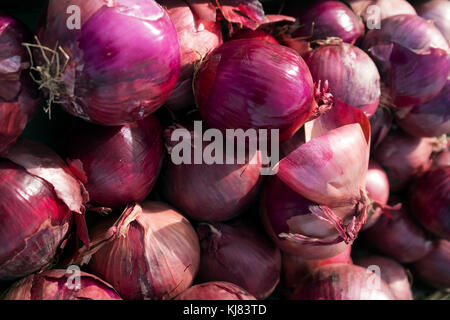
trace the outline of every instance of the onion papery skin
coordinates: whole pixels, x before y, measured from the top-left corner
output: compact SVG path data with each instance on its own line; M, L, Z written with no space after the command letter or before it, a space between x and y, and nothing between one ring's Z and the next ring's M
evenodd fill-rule
M61 70L59 90L52 89L64 109L70 113L85 120L103 125L121 125L143 119L160 107L167 99L178 80L180 69L180 52L176 30L167 12L153 0L125 0L111 1L95 0L87 2L83 0L68 1L50 0L46 17L39 26L37 35L42 45L54 49L57 42L70 58L67 68ZM80 8L81 20L80 30L70 30L66 24L67 16L60 13L66 11L69 5L76 5ZM43 57L36 51L38 64L44 64ZM67 60L60 54L61 65Z
M320 46L308 55L305 60L311 72L314 81L328 81L330 90L333 96L335 104L342 103L361 109L369 119L373 115L378 107L380 96L380 76L375 64L369 56L363 51L355 46L335 40L336 43L326 44Z
M399 107L411 107L428 101L440 92L446 83L450 67L449 47L445 39L437 28L431 23L416 15L397 15L381 20L382 28L368 31L363 42L363 48L370 53L379 68L385 88L384 97L390 106Z
M369 215L366 223L363 228L363 230L369 228L374 225L379 218L382 213L383 207L387 204L389 197L389 190L390 192L388 176L380 165L373 160L370 160L368 169L366 177L366 188L368 196L372 201L371 209L370 207L369 211Z
M311 260L305 260L297 256L286 254L282 254L282 271L283 279L285 287L292 290L301 282L303 278L314 272L314 270L322 266L333 264L344 263L349 264L353 264L351 256L351 247L347 247L347 249L341 253L337 255L330 258L325 259Z
M212 282L208 282L195 285L185 291L178 296L177 296L175 300L256 300L256 298L246 291L238 286L234 284L227 282L217 281Z
M370 119L371 131L371 151L373 152L384 139L388 134L392 127L394 117L390 109L380 105L374 114Z
M432 251L427 256L413 264L413 270L415 275L425 282L439 289L450 289L450 271L448 266L450 265L450 242L445 240L438 240L434 243Z
M408 1L404 0L345 0L352 8L355 13L362 18L366 26L369 19L374 23L379 21L372 21L374 17L374 11L368 10L368 6L377 6L379 11L380 16L380 20L393 16L402 14L417 15L416 11L412 5Z
M157 180L163 161L163 151L162 128L160 123L156 116L152 115L143 120L117 127L105 127L83 122L76 126L68 139L66 146L66 156L73 165L78 165L85 172L87 181L85 185L90 195L90 202L97 205L113 208L117 208L127 204L144 200L153 188Z
M434 25L438 28L446 39L449 44L450 42L450 3L445 0L432 0L424 3L417 8L418 14L424 19L433 21Z
M292 28L292 38L306 38L309 40L318 40L325 39L329 37L336 37L340 38L347 43L356 43L364 34L364 27L362 23L349 7L338 1L320 1L306 7L301 2L295 1L291 1L287 6L285 10L286 14L294 15L297 19L296 23Z
M93 274L97 275L112 285L125 300L162 300L171 299L190 287L198 270L200 259L200 249L197 234L187 219L164 203L154 202L147 202L142 205L142 210L138 204L129 214L125 214L113 227L111 221L96 227L92 233L94 252L87 267ZM94 250L96 243L100 244L98 250ZM101 244L106 238L105 244Z
M202 223L197 226L197 232L199 236L201 249L201 260L198 280L202 282L213 281L224 281L234 283L250 293L258 299L263 299L267 297L272 293L279 282L280 278L281 264L281 255L279 250L261 230L240 220L231 224L216 223L210 224Z
M261 199L260 210L263 224L267 232L284 253L296 256L303 259L323 259L332 257L347 250L348 246L343 241L336 244L317 246L306 244L289 239L285 239L280 236L284 233L293 233L316 238L325 239L335 238L338 235L333 226L317 217L310 212L309 206L316 204L305 198L290 188L276 176L269 178L265 185L263 195Z
M374 158L385 170L389 178L391 191L399 191L407 185L413 178L422 174L428 170L432 164L431 157L433 150L431 139L415 137L400 131L391 131L388 135L375 151Z
M291 298L293 300L395 300L395 297L386 283L377 275L361 267L347 264L331 264L316 269L314 273L304 279L294 292Z
M447 150L439 154L435 160L433 166L436 167L441 167L450 166L450 150L447 149Z
M22 43L28 41L31 37L31 33L26 27L16 20L0 14L0 46L2 47L0 55L0 153L4 152L21 134L29 120L34 114L37 109L39 101L39 97L38 92L31 79L27 71L30 65L29 57Z
M237 156L233 164L225 164L225 158L222 165L217 163L209 164L204 162L200 164L190 163L174 164L170 156L166 157L161 176L165 178L161 180L159 189L164 198L189 218L199 221L219 222L229 220L244 212L249 206L257 200L263 179L261 175L262 166L260 152L258 151L246 158L246 164L237 164ZM204 141L202 153L209 144ZM191 154L195 152L193 144Z
M394 260L380 256L370 256L357 259L354 263L360 266L366 268L373 266L379 268L380 272L380 276L390 287L392 292L398 300L413 300L413 294L412 296L411 286L408 279L408 276L403 266Z
M390 257L402 263L411 263L420 260L430 252L432 243L427 237L424 231L412 218L405 208L391 213L392 218L385 215L381 215L377 222L370 228L364 232L365 239L371 246L381 253Z
M183 109L193 106L195 103L192 87L192 83L195 65L210 52L223 43L221 25L216 19L207 19L197 16L196 11L191 8L192 5L209 7L211 5L198 0L186 2L181 0L158 0L157 2L167 9L169 15L177 31L180 50L180 74L179 79L173 91L165 104L168 107L175 111Z
M450 240L450 166L443 166L429 171L422 177L415 182L410 193L410 205L414 215L423 227L438 237Z
M278 40L269 33L261 29L255 30L242 29L234 34L231 38L230 40L252 39L257 39L264 40L273 44L279 44Z
M2 199L0 207L0 280L13 280L27 275L46 267L53 262L53 259L71 227L74 220L72 212L77 216L77 227L81 227L79 223L84 212L84 203L87 199L82 187L79 182L70 172L67 166L55 153L44 146L27 140L21 140L9 148L4 158L0 158L0 192ZM85 236L81 240L86 241Z
M194 80L196 101L203 119L209 127L219 129L223 131L227 129L280 129L280 140L285 140L294 134L310 117L314 108L313 101L314 85L308 68L303 59L292 49L257 39L245 39L226 42L210 54L203 62Z
M80 271L79 276L79 282L71 278L73 274L65 270L59 269L55 269L31 275L17 282L9 289L4 298L6 300L122 300L114 288L96 276Z
M399 113L396 114L396 122L405 132L418 137L435 137L450 133L450 112L449 108L450 104L450 78L439 94L427 102L414 106L404 117Z

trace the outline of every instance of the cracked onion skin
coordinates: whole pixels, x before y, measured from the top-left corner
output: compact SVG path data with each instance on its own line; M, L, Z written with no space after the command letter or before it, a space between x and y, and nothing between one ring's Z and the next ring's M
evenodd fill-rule
M5 300L122 300L112 286L95 276L82 271L79 274L67 272L67 270L59 269L55 269L31 275L15 283L6 293L4 297ZM74 278L79 275L79 282Z
M30 119L36 111L40 100L38 92L28 73L30 63L28 54L22 44L24 42L28 42L31 38L31 32L23 25L19 21L4 15L0 14L0 45L1 49L0 58L0 153L4 152L9 146L15 142L22 132Z
M100 277L112 285L125 300L164 300L171 299L190 287L198 271L200 260L200 251L199 242L196 232L186 218L166 204L157 202L148 202L141 205L135 205L131 213L126 213L118 220L122 224L112 226L111 219L95 228L93 232L93 247L97 243L106 240L92 256L87 267L94 274Z
M163 159L162 127L156 116L152 115L143 120L117 127L104 127L80 121L71 133L66 144L66 156L74 167L78 162L86 176L85 186L89 194L91 204L115 208L144 200L153 188L159 175Z
M218 281L208 282L195 285L191 287L179 295L177 296L175 300L256 300L256 298L243 289L236 285L228 282Z
M70 58L67 67L62 71L59 89L52 89L53 93L58 94L57 99L66 111L85 120L103 125L121 125L143 119L161 107L172 91L178 79L180 70L180 52L176 30L167 12L153 0L118 0L114 1L94 0L51 0L48 5L46 18L40 24L37 35L42 45L54 49L57 42ZM67 26L67 16L63 14L70 5L77 5L81 12L81 29L71 30ZM40 53L36 51L38 64L45 64ZM60 54L61 66L67 60Z

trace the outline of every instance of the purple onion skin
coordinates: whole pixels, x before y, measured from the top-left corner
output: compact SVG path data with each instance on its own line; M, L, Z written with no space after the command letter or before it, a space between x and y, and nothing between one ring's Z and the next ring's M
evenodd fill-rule
M445 84L450 67L449 48L447 42L438 29L421 17L414 15L395 15L381 21L382 27L368 31L363 42L363 48L369 52L379 67L382 78L386 86L387 101L397 107L409 107L423 103L431 99L441 91ZM422 66L417 69L417 65Z
M280 129L280 139L285 140L294 134L296 130L292 130L292 126L299 128L309 119L313 108L313 95L314 87L311 75L303 59L292 49L257 39L245 39L227 42L212 52L204 61L195 79L195 96L202 118L208 126L222 130L231 129Z
M0 72L0 153L6 150L21 134L30 118L32 117L37 109L39 101L39 96L36 88L32 82L27 70L30 66L28 54L22 44L24 42L29 42L31 38L31 33L26 27L16 20L0 14L0 45L1 49Z
M364 233L365 238L370 245L381 253L390 257L402 263L410 263L420 260L430 252L432 243L426 236L423 230L412 218L407 211L403 208L392 213L392 218L385 215L381 215L377 222L371 228L367 229Z
M175 111L183 109L193 106L195 102L192 87L192 82L194 71L194 66L205 56L211 51L223 43L221 24L217 21L211 21L203 19L197 15L195 11L184 1L180 0L158 0L158 3L165 7L177 31L180 48L180 77L173 91L165 104L167 106ZM207 3L201 3L197 0L195 1L188 1L192 4L203 6L207 6Z
M447 150L443 152L438 155L434 162L433 167L441 167L450 166L450 150L447 149Z
M374 225L379 218L382 213L382 208L376 205L387 205L389 197L389 192L390 190L388 178L385 172L381 166L373 160L370 160L368 170L366 176L366 188L368 197L373 201L377 203L375 206L373 203L369 211L368 218L362 230L369 228Z
M320 80L324 81L328 80L330 90L333 95L335 103L343 103L361 109L369 119L375 112L378 106L380 95L380 76L376 66L370 57L363 51L357 47L346 43L342 43L338 42L327 45L323 45L316 49L305 58L305 60L311 72L314 81L316 82Z
M73 279L69 278L74 274L60 269L55 269L31 275L15 283L7 292L4 298L6 300L122 300L112 286L95 276L81 271L79 281L79 288L75 287L78 284ZM72 284L75 288L70 288Z
M400 131L392 131L378 147L375 151L374 158L385 170L389 178L391 191L399 191L405 187L414 177L419 176L428 170L432 164L431 157L433 150L431 140L427 138L421 138L415 137Z
M368 268L372 266L378 267L380 271L380 276L390 287L392 292L398 300L413 300L413 297L410 284L404 267L400 264L394 260L380 256L371 256L367 257L356 259L355 264L365 268Z
M264 40L273 44L279 44L278 40L269 33L264 31L260 29L254 30L250 30L244 29L234 34L230 40L251 39L257 39Z
M175 298L175 300L256 300L256 298L246 291L238 286L234 284L227 282L217 281L212 282L208 282L200 284L193 286L185 291Z
M121 125L143 119L160 107L168 98L178 79L180 68L180 52L176 30L166 11L153 0L123 0L106 2L102 0L85 1L81 0L70 1L50 0L47 15L39 28L38 36L43 46L54 48L57 42L70 55L70 63L62 72L63 88L58 94L63 108L71 114L89 121L104 125ZM69 30L66 25L67 16L60 13L66 11L68 5L76 5L81 8L81 30ZM61 57L63 63L65 58Z
M309 206L315 204L294 191L285 184L278 177L274 176L269 178L265 186L263 195L261 199L260 210L263 224L267 232L283 252L306 259L323 259L335 256L349 248L343 241L337 244L318 246L313 246L296 242L288 239L284 239L279 236L282 233L298 233L307 236L324 239L337 236L336 230L330 224L319 219L310 212Z
M258 299L263 299L269 296L273 291L279 282L280 278L281 264L281 255L279 250L262 231L253 226L247 225L240 221L233 224L200 224L197 228L197 232L199 236L201 249L201 260L198 278L201 282L212 281L224 281L233 283L243 288Z
M445 166L428 171L427 173L416 181L410 191L410 203L412 211L414 215L423 227L438 237L450 240L450 166Z
M403 14L417 15L416 11L412 5L408 1L404 0L345 0L352 8L355 13L359 16L367 23L368 18L370 18L373 13L368 10L368 6L377 6L379 10L380 16L380 20L393 16Z
M292 300L395 300L395 297L390 288L380 277L370 271L358 266L347 264L332 264L316 269L316 271L304 279L300 285L296 289L291 297ZM375 286L379 283L379 287Z
M370 119L371 131L371 150L374 150L384 139L388 134L392 126L394 117L391 111L387 107L380 106L373 115Z
M413 107L410 112L406 114L406 116L402 117L398 114L396 114L396 122L405 132L418 137L435 137L450 133L450 79L449 79L443 89L433 98L427 102Z
M449 1L445 0L432 0L424 3L417 8L419 15L423 18L427 20L432 20L434 24L441 32L446 39L450 45L450 5Z
M297 1L291 1L286 7L285 12L298 18L298 22L299 26L292 32L292 37L308 37L308 40L318 40L325 39L329 37L337 37L348 43L356 43L364 34L364 27L362 23L349 7L338 1L320 1L313 4L305 9L305 5Z
M415 275L416 275L425 282L439 289L450 289L450 271L449 267L450 263L450 242L445 240L438 240L434 243L432 251L427 256L413 264L413 270Z
M90 202L97 205L115 208L134 202L139 202L145 199L155 185L162 165L163 155L162 127L159 120L152 115L143 120L117 127L104 127L83 122L76 127L69 138L67 144L66 154L72 163L76 160L81 161L82 167L86 174L87 181L85 185L90 195Z

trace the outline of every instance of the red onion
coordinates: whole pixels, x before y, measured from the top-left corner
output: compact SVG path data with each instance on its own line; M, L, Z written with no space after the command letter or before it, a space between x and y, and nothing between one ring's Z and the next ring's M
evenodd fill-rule
M283 141L288 138L310 118L315 111L313 102L314 92L314 86L308 68L302 58L292 49L257 39L246 39L227 42L212 52L204 61L195 79L195 94L202 118L208 126L222 130L231 129L280 129L280 137ZM317 93L319 100L321 94Z
M171 299L190 287L199 267L200 251L197 235L188 221L180 214L165 204L156 202L146 202L143 206L137 205L128 208L112 227L110 220L94 229L91 249L80 252L86 262L90 258L88 266L89 270L111 284L120 294L125 299L131 300L152 299Z
M387 284L377 275L361 267L348 264L334 264L324 266L319 268L312 274L303 280L292 295L291 299L296 300L395 300L395 297Z
M116 208L134 202L142 201L149 194L156 182L162 164L163 154L162 127L157 118L152 115L145 119L118 127L103 127L83 122L76 127L67 142L66 153L73 167L78 167L86 173L85 185L89 193L91 203L98 205Z
M450 289L450 271L449 267L450 263L450 241L439 240L434 243L433 249L427 256L413 264L413 268L414 274L427 283L437 288L444 289Z
M443 152L438 155L434 162L434 167L439 167L450 166L450 150L447 149L447 150Z
M391 213L392 217L383 214L374 225L364 232L365 238L369 244L380 252L402 263L410 263L421 259L430 251L432 243L427 238L424 232L411 217L404 207L397 211Z
M384 139L388 134L392 126L393 120L393 115L391 111L387 108L381 105L380 105L374 114L370 119L371 131L371 150L373 150L378 147L378 146Z
M421 17L427 20L431 20L434 24L441 32L446 39L449 44L450 42L450 3L446 0L432 0L426 2L418 7L418 12Z
M432 140L427 138L420 138L412 136L400 131L392 131L376 149L374 154L374 158L385 170L389 178L390 187L392 191L400 191L414 177L420 175L429 169L432 163L430 158L433 151L433 147Z
M251 39L257 39L264 40L273 44L279 44L279 42L269 33L265 31L259 29L257 30L248 30L244 29L234 34L230 40Z
M243 289L236 285L228 282L214 281L216 282L209 282L196 285L188 289L175 298L177 300L255 300L257 299Z
M374 160L370 160L368 169L366 177L366 188L368 197L373 201L369 210L367 222L362 229L367 229L374 225L379 218L386 206L389 198L389 191L390 191L388 178L384 170Z
M327 41L308 55L305 60L311 72L314 81L328 81L330 90L333 95L335 104L342 103L361 109L370 118L375 112L378 106L380 95L380 76L376 66L369 56L363 51L357 47L337 40L331 40L327 45Z
M199 0L189 1L189 4L182 0L158 0L158 2L168 10L168 13L177 31L181 53L180 62L180 76L178 82L169 98L165 104L173 110L179 110L191 106L195 104L192 88L192 80L194 72L194 66L205 56L211 51L222 43L222 32L220 24L216 19L214 14L209 20L197 15L195 10L207 10L212 4Z
M450 67L449 48L447 42L437 28L419 16L413 15L397 15L381 20L382 28L369 30L364 39L363 47L370 53L379 67L385 87L384 98L386 104L398 107L413 106L428 101L441 91L446 82Z
M366 25L368 22L375 25L382 20L389 17L397 15L404 14L417 15L417 14L414 8L408 1L404 0L345 0L352 8L355 13L362 18ZM373 8L369 8L369 6L376 6L377 12Z
M62 242L65 238L72 224L72 212L74 212L79 235L83 241L87 242L87 234L83 224L84 203L87 199L82 186L71 174L66 164L52 151L44 146L34 142L23 140L13 145L0 161L0 193L1 197L0 208L0 280L16 279L32 273L50 265Z
M212 2L216 5L218 9L222 14L226 21L230 23L234 23L241 24L246 27L250 29L255 30L264 20L265 15L263 7L259 0L214 0L210 2ZM188 0L189 3L193 0Z
M55 52L46 52L47 58L55 57L54 61L59 60L61 67L57 71L54 64L46 62L40 49L36 49L38 61L44 71L51 69L50 74L42 73L40 80L51 101L60 102L64 109L74 115L90 121L105 125L119 125L143 119L162 105L168 98L178 79L180 66L180 53L176 30L166 11L153 0L118 0L114 1L94 0L87 2L83 0L68 1L50 0L47 14L38 31L38 37L43 46L54 49L57 43L61 48ZM70 30L67 25L68 17L65 13L69 5L77 5L80 9L81 21L80 30ZM68 55L68 60L64 56L62 50Z
M411 286L409 282L408 276L405 269L402 265L391 259L379 256L370 256L368 257L360 258L356 260L356 264L360 266L365 268L374 267L379 269L380 275L383 280L388 284L392 292L398 300L413 300L413 294L412 296ZM374 271L373 269L370 270Z
M79 274L73 273L69 273L65 270L55 269L31 275L19 281L12 286L6 294L4 300L122 300L114 288L96 276L80 271ZM77 280L75 277L79 277Z
M396 115L397 124L406 132L417 137L434 137L446 134L450 134L450 112L448 107L450 104L450 79L448 79L446 84L439 94L427 102L413 107L406 115L402 115L399 111Z
M28 121L33 115L37 108L39 102L37 91L32 82L28 74L29 62L29 57L22 43L28 41L31 36L29 31L24 25L13 19L0 14L0 45L1 49L0 58L0 153L6 150L11 144L15 142L24 129Z
M287 288L292 289L296 287L302 280L306 276L312 273L316 269L322 266L333 264L342 263L353 264L351 256L351 247L347 247L347 249L341 253L337 255L330 258L325 259L313 260L305 260L296 256L287 254L283 254L282 259L282 273L284 281L284 284Z
M202 223L196 228L199 235L201 250L201 260L198 278L201 282L212 281L225 281L233 283L243 288L258 299L263 299L269 296L278 284L280 278L281 260L281 255L279 249L258 229L243 222L239 221L232 224L221 224L217 223L211 224Z
M287 5L284 11L298 18L295 24L291 27L292 32L291 36L294 38L303 37L307 37L313 40L325 39L329 37L337 37L348 43L354 43L362 37L364 33L364 27L362 23L349 7L338 1L320 1L306 7L302 2L294 1L290 1Z
M450 166L445 166L429 171L422 177L415 182L410 194L410 204L413 213L423 227L437 236L450 241Z
M222 163L208 163L195 164L193 160L191 164L175 164L169 155L166 159L161 175L164 179L160 180L162 194L166 200L177 208L184 214L190 218L201 221L224 221L229 220L243 212L257 199L262 180L261 173L262 166L260 152L256 152L246 159L245 164L238 164L236 160L233 164L225 164L225 155ZM170 138L174 128L169 128L165 133L167 146L171 144ZM209 143L203 142L202 154ZM193 142L192 147L192 155L196 150Z

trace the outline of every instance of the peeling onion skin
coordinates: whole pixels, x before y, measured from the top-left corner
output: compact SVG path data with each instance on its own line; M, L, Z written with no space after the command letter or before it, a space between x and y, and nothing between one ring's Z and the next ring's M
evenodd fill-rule
M175 300L256 300L256 298L243 289L236 285L228 282L215 281L213 282L208 282L195 285L191 287L176 297Z
M180 48L180 77L173 91L165 104L171 109L176 111L193 106L195 102L192 87L192 83L195 64L202 60L210 52L223 43L221 26L219 22L202 19L196 13L190 6L193 2L195 6L208 7L209 3L200 3L200 1L189 1L189 6L185 1L179 0L158 0L158 3L165 7L177 31Z
M392 212L392 218L385 215L381 215L377 222L370 228L364 232L364 237L369 244L379 252L392 258L402 263L411 263L420 260L430 252L432 245L432 241L428 239L423 229L412 218L405 208Z
M414 215L423 227L440 238L450 240L450 166L444 166L429 171L415 182L410 192L410 203L411 209Z
M162 126L156 116L152 115L145 119L118 127L104 127L84 122L80 122L73 130L66 144L66 155L70 162L81 161L82 168L86 174L87 182L85 186L89 193L91 203L112 208L116 208L144 200L153 188L159 175L163 160Z
M363 51L355 46L336 40L336 43L322 45L306 56L305 60L311 72L314 81L316 82L320 80L324 81L328 80L330 90L333 95L335 103L343 103L361 109L369 119L377 110L380 98L380 76L375 64L369 56Z
M0 153L4 152L20 135L28 122L37 110L39 101L39 94L28 73L28 69L30 65L28 54L21 43L30 41L31 33L26 27L16 20L12 18L0 14L0 44L2 51L0 61Z
M432 141L427 138L423 138L415 137L400 131L391 131L375 151L374 158L385 170L388 175L391 191L399 191L405 187L413 178L419 176L428 170L432 164L431 157L433 150Z
M450 271L449 267L450 263L450 242L445 240L438 240L434 243L432 251L427 256L413 264L413 270L415 275L425 282L439 289L450 289Z
M347 264L333 264L320 267L314 271L310 276L306 277L293 293L291 300L395 300L395 297L390 288L379 276L361 267ZM380 286L374 286L375 283Z
M450 3L446 0L432 0L424 3L417 8L418 14L423 18L427 20L432 20L434 24L441 32L446 39L450 45Z
M285 140L293 135L310 117L313 111L314 86L311 75L303 59L292 49L257 39L244 39L227 42L213 51L203 62L194 80L196 102L203 120L209 127L218 129L223 131L227 129L280 129L280 140Z
M370 6L377 6L379 10L380 20L393 16L403 14L417 15L416 11L412 5L408 1L404 0L345 0L352 8L355 13L362 18L365 23L367 24L368 19L373 18L374 12L367 9Z
M15 283L5 294L4 300L122 300L113 287L96 276L80 271L79 284L72 278L74 274L61 269L55 269L31 275Z
M450 150L447 149L447 150L443 152L438 155L434 162L433 167L441 167L450 166Z
M367 257L356 259L355 264L365 268L368 268L372 266L379 268L380 272L380 276L390 287L392 292L398 300L413 300L413 296L407 274L405 268L400 264L394 260L380 256L371 256Z
M253 226L245 224L244 222L239 221L232 224L217 223L211 224L199 224L197 227L197 232L199 236L201 249L201 262L198 276L198 280L202 282L213 281L224 281L233 283L243 288L258 299L263 299L267 297L272 293L279 282L280 278L281 264L281 255L279 250L261 230Z
M297 26L293 27L292 38L308 37L308 40L318 40L325 39L329 37L336 37L340 38L347 43L355 43L364 35L364 27L362 23L349 7L338 1L323 1L307 6L297 1L289 1L284 13L296 16L298 20Z
M383 28L370 30L365 35L362 47L367 51L378 65L385 88L384 97L388 104L398 108L403 107L411 107L428 101L440 92L445 85L450 67L450 51L447 42L438 29L431 23L416 15L395 15L381 21ZM421 68L415 68L418 64Z
M180 69L180 52L176 30L166 11L153 0L123 0L111 1L95 0L87 2L83 0L50 0L46 17L38 28L37 35L42 45L53 49L57 42L70 57L70 62L62 73L62 88L58 100L66 111L85 120L103 125L121 125L143 119L161 107L167 99L178 80ZM61 14L70 5L78 5L81 9L81 30L69 30L66 25L66 16ZM37 52L38 65L44 62L41 55ZM66 60L60 55L61 63Z
M127 300L164 300L171 299L190 287L198 271L200 259L200 249L197 234L187 219L164 203L154 202L143 203L143 211L136 216L128 225L124 225L123 234L113 238L96 252L92 256L87 267L93 274L97 275L109 283L119 292L120 296ZM93 242L99 239L103 239L111 226L111 219L107 224L99 225L93 232Z
M446 134L450 134L450 79L449 79L443 89L433 98L427 102L415 106L404 116L400 115L400 113L396 113L396 122L405 132L418 137L437 137Z
M371 131L371 152L378 147L378 146L384 139L388 134L392 127L394 117L391 111L387 108L381 105L380 105L374 114L370 119Z

